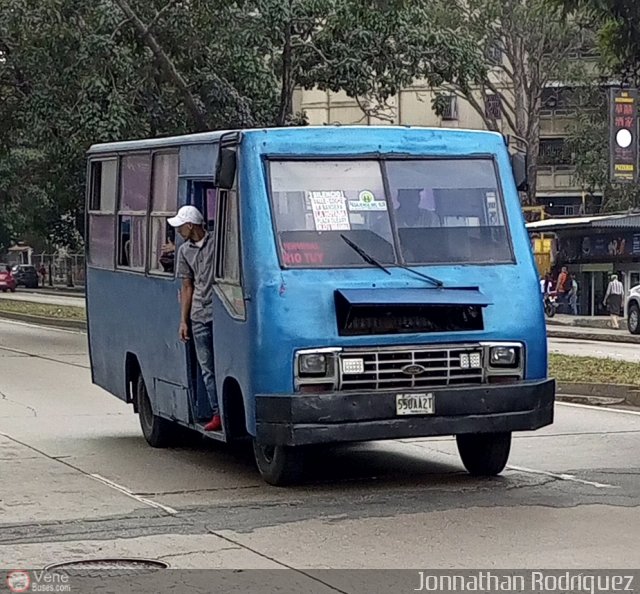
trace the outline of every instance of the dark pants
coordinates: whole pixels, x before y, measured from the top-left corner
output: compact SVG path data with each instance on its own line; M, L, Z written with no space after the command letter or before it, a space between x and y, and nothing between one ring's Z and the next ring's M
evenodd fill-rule
M219 414L219 408L216 387L213 348L213 344L212 323L194 322L192 324L193 336L197 359L201 369L203 381L205 385L213 415Z

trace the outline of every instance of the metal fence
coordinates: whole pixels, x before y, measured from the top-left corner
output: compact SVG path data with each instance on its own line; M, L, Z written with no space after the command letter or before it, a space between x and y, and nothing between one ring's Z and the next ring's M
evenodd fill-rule
M43 276L44 276L44 283L50 286L57 285L62 285L70 287L80 286L84 286L85 282L85 258L84 254L70 254L66 255L54 254L37 254L33 253L31 259L33 264L39 272L40 278L40 283L43 284ZM45 275L42 275L42 270L43 266Z

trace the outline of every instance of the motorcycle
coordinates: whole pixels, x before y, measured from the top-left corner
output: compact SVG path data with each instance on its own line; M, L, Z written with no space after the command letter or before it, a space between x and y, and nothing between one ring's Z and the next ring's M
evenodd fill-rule
M545 315L550 318L554 317L559 307L558 298L556 294L545 294L544 299L544 307Z

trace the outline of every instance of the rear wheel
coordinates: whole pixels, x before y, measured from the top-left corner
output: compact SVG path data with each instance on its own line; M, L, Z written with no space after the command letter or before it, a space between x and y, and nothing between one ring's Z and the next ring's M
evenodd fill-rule
M173 444L177 433L177 428L175 424L154 414L149 396L143 379L140 373L136 383L136 395L140 425L144 436L149 445L156 448L165 448Z
M281 446L273 446L261 444L254 440L253 444L254 456L259 471L262 477L267 483L278 486L283 486L297 483L301 480L303 473L305 452L303 448L299 447Z
M629 307L628 322L628 329L631 334L640 334L640 309L636 303L632 303Z
M464 434L456 436L458 450L463 463L468 472L474 476L496 476L504 470L509 456L511 443L511 433L490 433L486 434Z

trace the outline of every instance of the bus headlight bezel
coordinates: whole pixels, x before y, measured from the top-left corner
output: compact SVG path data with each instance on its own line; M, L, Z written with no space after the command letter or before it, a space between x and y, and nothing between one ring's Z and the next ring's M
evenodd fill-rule
M326 387L330 384L333 389L337 389L338 383L338 354L343 349L337 348L320 348L318 349L308 349L296 351L294 365L294 378L296 390L300 391L301 387L307 385L317 385L321 384Z
M490 348L489 353L489 366L493 368L504 368L513 369L519 367L519 348L514 346L495 346Z

